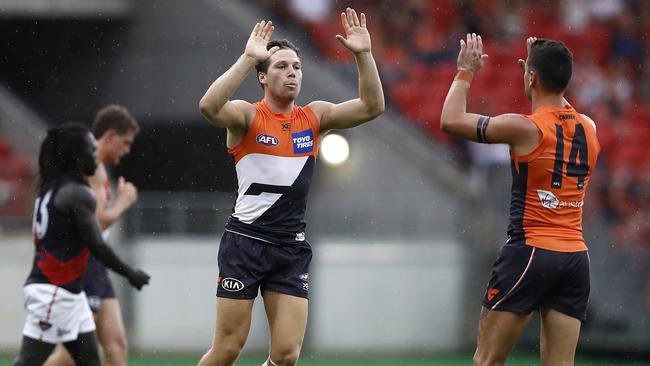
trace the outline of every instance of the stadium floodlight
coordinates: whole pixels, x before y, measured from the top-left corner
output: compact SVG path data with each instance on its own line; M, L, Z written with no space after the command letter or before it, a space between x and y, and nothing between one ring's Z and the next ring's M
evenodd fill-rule
M336 166L340 165L346 161L349 155L349 146L346 138L338 134L330 133L324 137L321 143L320 152L325 162L331 165Z

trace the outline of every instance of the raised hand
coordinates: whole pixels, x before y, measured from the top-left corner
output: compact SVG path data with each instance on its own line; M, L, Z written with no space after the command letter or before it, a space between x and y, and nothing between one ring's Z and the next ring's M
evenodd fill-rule
M533 43L537 40L537 37L528 37L526 41L527 49L527 57L530 55L530 51ZM526 60L520 59L519 58L518 63L522 72L522 75L525 71L525 68Z
M458 69L463 69L472 72L476 72L483 67L488 58L488 54L483 54L483 46L481 36L474 33L470 34L468 32L466 43L464 40L460 40L461 49L458 56L457 63Z
M279 49L279 47L273 47L269 50L266 48L269 41L274 30L274 28L271 21L262 21L256 24L247 42L245 49L245 55L255 60L259 63L263 62Z
M361 13L360 18L357 15L356 11L348 7L345 12L341 14L342 25L345 32L345 38L337 33L336 37L345 47L355 54L358 54L364 52L369 52L371 49L371 41L369 33L366 27L366 18L364 13Z

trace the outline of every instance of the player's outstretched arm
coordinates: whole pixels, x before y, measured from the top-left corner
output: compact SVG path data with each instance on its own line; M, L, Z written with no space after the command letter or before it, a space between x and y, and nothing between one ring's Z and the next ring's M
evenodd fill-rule
M310 105L320 119L320 127L321 133L330 129L340 129L351 128L373 119L382 114L385 108L384 94L376 64L371 52L371 38L366 26L366 16L362 12L359 17L354 9L347 8L345 13L340 14L345 33L345 37L336 34L336 38L354 54L359 73L359 98L337 104L321 101L314 101Z
M107 244L103 241L95 214L95 199L91 191L88 187L77 184L69 184L60 188L54 203L55 207L63 212L67 212L71 214L74 223L80 239L89 249L95 257L112 270L126 277L132 285L139 290L145 285L149 283L150 278L145 272L133 268L121 260Z
M467 39L460 41L460 50L457 62L458 71L450 88L444 103L440 121L440 129L452 135L469 140L484 143L506 143L512 146L517 152L521 149L525 150L531 145L536 146L539 140L539 131L533 122L518 114L505 114L493 117L489 117L467 112L466 107L467 96L474 74L480 70L488 59L488 55L483 54L483 46L481 36L474 34L467 34Z
M236 130L241 129L246 129L251 118L251 113L254 113L254 108L251 104L241 100L233 101L228 100L235 92L249 73L261 62L265 60L278 50L278 46L267 50L266 48L274 29L271 21L262 21L256 24L247 42L244 53L238 59L233 66L212 83L200 101L199 106L201 113L213 124L219 127Z

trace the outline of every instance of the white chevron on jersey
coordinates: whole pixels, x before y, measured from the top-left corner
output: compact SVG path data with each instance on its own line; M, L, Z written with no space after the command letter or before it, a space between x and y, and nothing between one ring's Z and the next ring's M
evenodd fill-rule
M238 178L238 195L233 216L243 223L250 224L266 212L282 195L278 193L267 193L265 192L255 196L245 194L251 185L255 183L261 184L281 186L291 186L295 182L310 156L291 157L287 157L262 154L249 154L240 159L236 165L236 169Z

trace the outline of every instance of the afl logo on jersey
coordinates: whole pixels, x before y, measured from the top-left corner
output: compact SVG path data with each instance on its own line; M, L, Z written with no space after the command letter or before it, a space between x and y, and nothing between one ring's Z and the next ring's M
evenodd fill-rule
M231 292L237 292L243 289L244 288L244 284L239 280L234 278L224 278L220 280L221 284L221 287L225 290Z
M275 136L264 134L259 134L258 136L257 134L256 142L261 145L268 147L274 147L279 145L279 140Z

